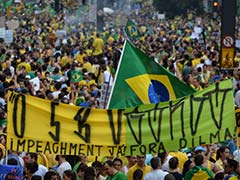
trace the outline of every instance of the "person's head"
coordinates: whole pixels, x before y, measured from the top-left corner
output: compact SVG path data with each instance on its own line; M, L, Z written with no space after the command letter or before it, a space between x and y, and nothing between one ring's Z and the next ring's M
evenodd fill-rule
M27 161L32 162L37 162L38 157L37 153L27 153Z
M202 154L198 154L194 157L194 161L197 166L199 166L203 164L204 158Z
M114 168L119 171L122 169L122 160L120 158L116 158L113 160Z
M133 180L142 180L143 175L143 171L140 169L136 169L133 173Z
M42 180L42 177L39 175L33 175L31 178L31 180Z
M63 162L66 161L66 156L64 155L56 155L55 160L59 162Z
M92 180L96 180L96 172L94 168L92 167L88 167L85 169L84 178L82 179Z
M57 91L61 89L61 83L60 82L56 82L56 84L54 86L55 90L57 90Z
M58 180L58 176L57 172L53 170L50 170L47 172L46 173L44 176L44 180Z
M27 162L26 161L25 166L26 175L29 176L33 175L38 169L38 165L37 162Z
M224 180L224 172L219 172L215 174L214 180Z
M135 164L137 160L136 156L127 156L128 163L131 165L134 165Z
M179 161L177 157L172 157L169 161L169 168L173 170L178 168L179 162Z
M97 161L96 161L92 163L92 167L94 167L96 172L97 177L102 170L103 166L101 162Z
M77 177L75 172L71 170L67 170L63 172L63 180L77 180Z
M86 156L80 156L80 162L84 164L87 164L88 160L88 157Z
M231 159L227 159L227 160L224 165L224 172L228 174L232 174L231 173L236 171L238 167L238 162L235 160Z
M197 146L194 150L195 154L200 154L205 155L206 151L206 150L207 149L202 146Z
M170 173L166 175L164 179L165 180L175 180L175 177Z
M229 148L225 146L221 146L217 151L216 158L217 160L221 158L223 160L229 157L230 153L230 152Z
M114 166L113 161L109 160L108 160L103 164L103 168L107 175L109 176L113 176L117 170L114 168Z
M157 169L161 168L161 161L159 157L153 157L150 162L151 166L154 170Z
M80 163L77 169L77 175L79 176L83 176L86 168L88 167L86 164Z
M0 134L0 143L4 145L6 145L6 135L4 134Z
M143 167L145 164L146 156L144 155L137 155L137 164L141 167Z

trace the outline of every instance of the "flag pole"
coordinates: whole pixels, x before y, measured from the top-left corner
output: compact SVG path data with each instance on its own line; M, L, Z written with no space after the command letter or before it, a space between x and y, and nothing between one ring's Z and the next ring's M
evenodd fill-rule
M123 58L122 59L123 55L123 51L124 52L127 40L125 40L123 48L121 54L117 69L116 74L115 80L114 80L112 89L110 94L108 103L107 104L107 110L109 107L112 96L115 85L115 84L118 74L120 68L121 62Z

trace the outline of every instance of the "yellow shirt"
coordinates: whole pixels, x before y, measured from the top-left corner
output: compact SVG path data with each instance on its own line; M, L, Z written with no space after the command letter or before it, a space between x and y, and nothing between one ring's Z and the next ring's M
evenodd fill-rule
M85 54L78 54L76 55L76 59L79 63L83 64L83 58L87 55Z
M103 53L104 43L104 41L100 38L96 38L93 43L93 49L94 47L93 55L95 56L99 55Z
M92 68L92 66L90 62L87 62L83 64L83 70L84 68L87 69L87 72L90 72Z
M197 59L193 59L192 62L193 67L198 66L196 65L200 64L201 59L199 58L195 58Z
M111 36L109 36L108 41L109 44L112 44L114 40L115 39Z
M219 159L214 163L222 170L224 170L224 166L222 161L223 160Z
M19 68L24 66L26 70L27 73L31 71L31 67L30 64L26 63L27 62L23 62L19 64L18 63L17 69L21 69Z
M179 161L179 166L180 172L182 172L184 163L188 160L188 158L186 154L187 153L183 153L178 151L176 152L170 152L169 154L174 157L177 157Z
M133 174L135 170L140 169L143 171L143 175L142 180L144 180L145 175L153 170L152 169L150 166L146 165L144 166L146 167L142 168L136 163L133 167L130 168L127 174L127 176L128 180L133 180Z
M71 58L67 56L63 56L61 59L61 63L60 61L61 66L64 66L68 63L72 64L72 60L73 62L72 58Z
M86 54L87 56L91 56L92 54L92 50L90 49L86 49Z

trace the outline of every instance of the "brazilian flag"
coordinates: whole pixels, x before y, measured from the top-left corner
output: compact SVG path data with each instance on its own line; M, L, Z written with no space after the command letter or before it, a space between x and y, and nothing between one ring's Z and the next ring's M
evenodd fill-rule
M76 83L76 82L80 82L83 78L82 77L82 73L80 71L76 70L71 70L71 82Z
M180 80L178 78L163 67L154 61L154 59L149 57L144 53L133 45L126 39L124 46L119 64L115 78L115 82L112 89L109 100L108 105L108 109L119 109L132 107L137 106L143 104L149 104L163 102L176 99L182 97L193 94L196 91L191 87Z
M124 29L128 37L128 38L132 39L136 39L140 37L140 33L137 27L133 21L129 19L128 19L127 23Z

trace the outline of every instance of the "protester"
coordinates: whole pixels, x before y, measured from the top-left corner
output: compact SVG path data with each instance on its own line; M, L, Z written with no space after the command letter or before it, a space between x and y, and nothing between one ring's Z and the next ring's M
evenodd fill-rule
M151 164L151 168L152 166L153 171L146 174L144 178L144 180L165 180L166 178L166 176L173 176L173 175L168 173L168 172L163 171L161 168L161 161L159 157L153 157L150 162ZM174 180L174 177L173 178Z
M129 169L133 166L135 165L136 161L136 156L126 156L128 161L128 163L122 168L124 169L124 173L127 174Z
M143 179L147 173L151 171L151 167L145 164L145 162L146 156L144 155L138 155L137 157L137 161L128 171L127 176L128 180L132 180L133 178L133 174L135 171L135 170L139 169L143 171Z
M38 164L38 170L33 174L36 175L37 175L41 177L42 179L43 180L45 175L48 170L46 167L41 164ZM27 153L27 159L24 161L29 162L36 162L36 164L38 160L38 156L37 153Z
M224 164L225 160L229 158L230 156L230 151L228 147L223 146L221 147L217 150L216 160L215 164L222 170L224 169Z
M72 170L72 168L68 161L66 160L66 156L64 155L58 155L57 154L56 159L58 162L59 163L56 169L56 170L61 177L62 179L63 177L63 175L64 171L68 170Z
M71 170L67 170L63 172L63 178L61 179L66 180L77 180L77 176L75 172Z
M124 172L123 171L123 166L122 168L123 163L121 159L119 158L115 158L113 161L113 165L116 170Z
M239 165L238 166L238 162L232 159L227 159L227 161L224 166L224 171L226 175L227 173L227 176L225 176L224 180L234 179L234 177L237 178L237 176L238 176L236 171Z
M184 178L184 180L189 180L193 179L197 177L199 179L205 179L214 178L214 176L210 169L206 168L207 167L202 166L204 162L204 156L201 154L197 154L194 158L194 160L195 166L187 172Z
M182 180L183 177L181 173L180 173L178 168L179 164L178 158L174 157L173 157L169 160L168 164L169 162L169 170L168 172L174 176L175 180Z
M115 169L114 166L113 161L109 160L107 160L103 165L104 171L105 169L107 176L108 174L107 180L126 180L128 179L124 173Z
M47 172L46 173L44 177L44 180L57 180L62 178L58 178L59 174L55 171L54 170L50 170Z

